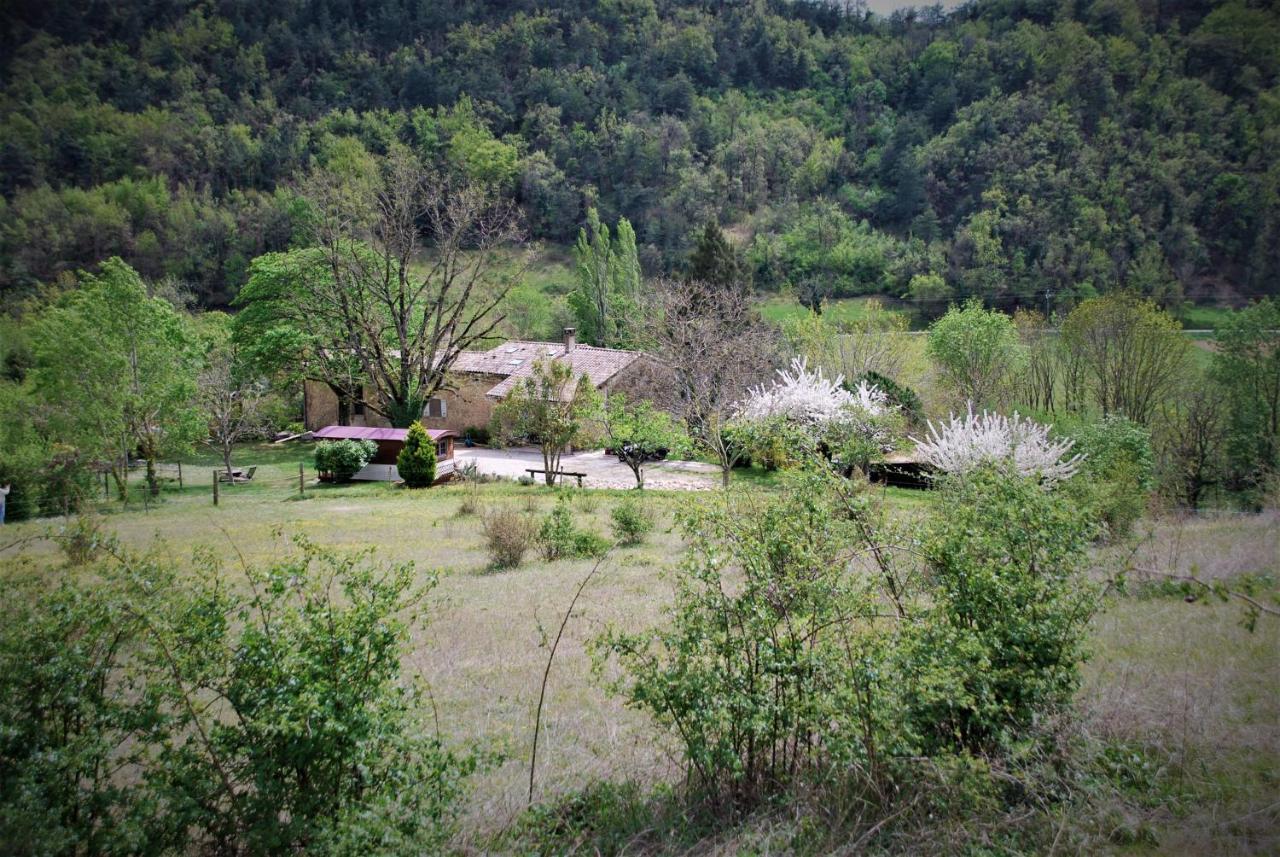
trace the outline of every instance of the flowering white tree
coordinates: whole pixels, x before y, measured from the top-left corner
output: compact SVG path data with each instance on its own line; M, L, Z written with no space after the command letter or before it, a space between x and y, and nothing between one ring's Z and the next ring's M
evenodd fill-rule
M853 390L845 389L843 374L828 379L820 368L810 370L804 358L795 358L789 369L779 370L773 385L753 387L738 407L735 415L738 425L761 426L782 423L800 430L816 445L824 442L831 446L840 437L839 446L846 446L851 439L872 445L881 452L893 448L893 430L885 418L894 410L883 391L863 381Z
M1047 486L1072 477L1085 457L1079 454L1068 457L1074 443L1071 439L1054 440L1050 438L1048 427L1014 413L1012 417L984 411L979 415L975 414L971 402L964 417L952 415L948 422L935 424L930 420L926 440L915 439L920 459L945 473L965 473L987 463L1008 463L1021 476L1039 476Z

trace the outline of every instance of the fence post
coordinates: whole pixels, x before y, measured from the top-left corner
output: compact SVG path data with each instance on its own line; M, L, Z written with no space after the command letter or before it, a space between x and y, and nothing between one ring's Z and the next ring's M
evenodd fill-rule
M212 471L213 493L213 505L217 506L219 502L219 474L217 470Z
M299 462L298 469L298 484L300 496L305 496L304 465L303 462Z
M183 477L182 464L180 460L178 463L178 477L180 492L183 488Z
M110 496L109 474L107 471L103 471L104 493L104 498L109 498Z

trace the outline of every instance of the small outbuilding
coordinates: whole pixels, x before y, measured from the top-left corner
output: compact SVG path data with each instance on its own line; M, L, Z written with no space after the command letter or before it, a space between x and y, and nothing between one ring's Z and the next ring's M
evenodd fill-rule
M312 435L316 441L355 440L371 440L377 445L377 452L368 464L353 476L353 480L374 481L400 481L397 465L397 460L407 438L408 429L375 427L330 425L315 431ZM427 433L436 446L436 481L440 482L452 476L454 469L454 444L458 432L444 429L428 429Z

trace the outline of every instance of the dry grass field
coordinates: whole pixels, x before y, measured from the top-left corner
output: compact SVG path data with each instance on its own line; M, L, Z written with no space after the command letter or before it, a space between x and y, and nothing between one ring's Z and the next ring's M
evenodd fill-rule
M440 581L429 597L428 623L413 638L408 664L427 680L441 731L459 744L499 751L504 758L475 778L459 845L478 853L524 809L532 723L548 645L591 561L544 562L533 553L519 569L497 572L488 569L478 515L459 513L467 489L454 487L411 492L381 483L330 488L308 485L304 499L297 496L297 466L306 449L263 447L245 451L239 460L260 465L253 484L223 488L220 505L212 506L209 462L184 468L186 489L170 491L147 511L137 502L124 512L112 501L102 504L101 524L134 548L157 543L182 563L200 545L222 557L228 577L235 578L240 559L253 564L277 555L294 533L340 549L374 548L379 559L439 570ZM1262 615L1252 633L1241 626L1242 606L1201 597L1189 602L1180 590L1139 580L1135 574L1124 594L1109 594L1096 618L1081 702L1085 730L1135 752L1152 780L1117 798L1111 840L1131 839L1133 853L1274 853L1280 842L1280 619ZM659 524L643 546L613 551L578 603L556 657L547 696L537 782L538 797L550 798L604 779L652 784L679 776L659 731L608 694L592 671L585 643L609 622L633 629L655 623L672 594L662 572L680 559L682 541L671 525L674 511L695 499L690 494L645 492ZM1233 581L1252 574L1272 599L1280 573L1280 517L1266 513L1148 521L1134 544L1098 550L1098 573L1107 575L1122 563ZM556 491L507 483L480 486L480 505L544 512L556 501ZM572 491L572 505L581 525L608 536L610 511L628 491ZM63 561L56 544L38 539L0 554L0 560L56 567ZM6 525L1 545L57 527L56 520ZM891 491L885 501L905 510L928 506L928 495ZM768 490L768 481L754 478L748 490Z

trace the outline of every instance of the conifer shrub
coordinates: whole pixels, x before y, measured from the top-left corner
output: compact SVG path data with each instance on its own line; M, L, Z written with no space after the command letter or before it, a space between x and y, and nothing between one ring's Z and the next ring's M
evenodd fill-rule
M437 460L434 443L420 421L415 421L408 429L405 443L397 457L397 469L406 486L413 488L429 487L435 482Z

